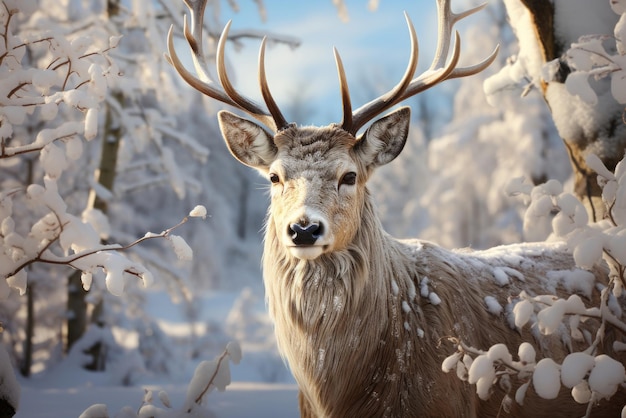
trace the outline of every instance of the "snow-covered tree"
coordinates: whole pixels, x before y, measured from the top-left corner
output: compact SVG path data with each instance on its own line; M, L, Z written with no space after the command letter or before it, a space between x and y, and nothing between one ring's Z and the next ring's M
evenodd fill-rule
M172 224L172 213L159 213L156 222L141 222L136 212L130 214L136 220L121 234L130 205L119 204L126 191L111 180L122 175L124 186L135 180L132 191L167 182L179 198L200 187L193 173L181 170L177 158L205 161L209 150L179 128L172 109L185 110L181 96L159 97L179 90L166 70L160 51L172 13L180 16L182 7L155 10L153 5L135 2L132 10L123 9L117 2L49 2L7 0L0 4L0 21L3 37L0 65L2 96L0 100L0 156L2 174L0 189L0 285L2 341L9 349L11 361L25 374L29 374L35 350L47 353L39 367L46 367L60 360L60 322L68 317L63 303L67 272L74 270L79 281L70 284L70 288L85 287L91 297L82 305L98 305L98 300L127 293L138 283L149 285L154 275L144 265L177 278L189 275L189 267L177 266L176 259L190 259L191 249L169 229L137 239L144 231L168 219ZM167 238L175 251L168 251L161 245L153 248L159 255L139 251L133 254L125 250L158 237ZM108 157L99 158L100 151L114 143L118 145ZM92 337L107 333L91 333L89 340L96 344L104 344L110 340ZM129 307L130 299L112 299ZM112 204L114 215L107 217L106 212ZM36 328L38 337L36 345L31 340ZM72 320L78 312L72 309L69 316ZM99 165L100 171L94 179L92 174ZM101 181L107 169L109 180ZM120 45L121 33L127 38ZM163 31L156 30L160 21Z
M601 220L604 214L600 188L595 180L595 174L586 162L586 157L591 154L597 155L609 169L613 170L626 151L626 127L623 116L624 110L623 57L624 51L622 45L624 4L621 0L589 2L559 0L555 1L504 0L510 22L519 41L519 51L496 77L492 78L485 86L487 94L493 96L513 91L519 93L535 89L539 91L549 106L555 124L569 155L574 175L574 191L584 201L593 220Z
M520 45L519 54L495 76L487 80L485 88L493 102L501 106L511 99L511 92L531 96L534 89L540 91L548 104L557 129L567 149L574 172L573 194L565 190L559 181L552 180L534 187L518 179L512 180L506 188L508 193L524 195L529 206L525 213L523 229L528 239L563 240L571 251L578 267L589 270L599 263L609 267L606 283L598 285L602 295L595 305L582 300L571 288L569 297L521 294L511 314L515 326L521 329L528 327L542 334L566 333L564 341L584 342L582 351L575 350L558 363L549 358L537 359L534 349L525 343L520 345L516 356L500 343L483 349L469 347L458 341L458 351L443 362L442 368L473 384L481 398L487 398L494 383L506 388L511 377L526 382L503 400L502 406L506 411L515 402L523 406L529 387L542 398L551 399L563 388L570 389L574 401L588 406L586 416L592 415L595 403L622 391L626 380L623 337L626 327L623 319L625 273L623 240L626 184L624 152L626 144L626 124L623 118L625 98L623 46L626 5L619 1L596 3L515 1L504 1ZM597 355L596 349L608 334L622 336L613 345L613 354ZM599 320L599 326L590 331L578 327L594 318Z
M506 64L506 57L518 49L507 22L505 9L501 3L493 3L483 12L473 17L473 21L480 22L466 28L467 41L462 44L463 59L478 59L485 53L484 46L497 39L501 47L497 60L485 71L472 77L456 80L431 92L430 106L435 107L447 102L446 96L450 95L451 119L438 114L441 126L432 138L422 135L421 121L416 119L412 127L413 137L399 160L379 171L383 180L373 179L385 223L391 232L400 236L417 236L434 241L449 248L461 247L486 248L499 244L518 242L523 239L522 221L524 208L521 202L510 199L504 192L507 182L513 177L526 177L538 184L552 177L564 182L570 174L569 162L542 98L536 94L529 97L508 96L495 106L489 103L481 93L483 82ZM386 187L390 176L394 176L397 187ZM453 7L463 9L463 2L454 2Z
M136 288L154 281L191 307L197 294L190 287L206 288L247 251L245 229L240 226L262 219L262 211L243 205L240 211L231 210L241 195L238 183L249 185L248 174L233 163L231 168L220 163L206 165L209 148L223 146L214 122L205 115L216 110L188 92L163 58L167 30L173 22L182 34L183 2L149 2L85 1L7 0L0 3L0 25L3 37L0 53L0 85L4 93L0 99L0 333L3 354L27 376L36 357L38 371L64 361L78 367L112 364L122 383L132 383L134 373L150 366L154 372L172 371L161 359L171 356L171 343L140 308L143 298ZM208 252L193 267L187 261L192 249L172 231L187 222L188 216L180 224L156 234L144 231L176 223L198 200L209 203L210 216L220 217L220 222L200 222L184 234ZM87 312L105 329L89 327L84 316L72 338L65 361L62 347L68 335L59 331L62 320L72 322ZM1 399L15 410L19 391L12 383L10 367L2 367ZM110 326L139 335L138 347L131 353L116 345ZM206 35L211 41L219 31L220 1L209 5L215 26ZM84 357L84 353L108 344L109 358ZM249 265L256 269L258 257L248 257L236 267L241 272ZM200 205L189 216L206 217L207 211ZM205 355L202 351L189 349L188 355ZM67 285L78 298L67 297ZM164 238L171 245L156 242L155 238ZM247 33L233 34L235 42ZM151 356L145 363L141 355Z

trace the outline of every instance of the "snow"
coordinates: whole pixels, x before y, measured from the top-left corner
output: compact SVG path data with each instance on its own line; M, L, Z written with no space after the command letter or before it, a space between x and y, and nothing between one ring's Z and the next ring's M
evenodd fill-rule
M536 353L535 349L530 343L524 342L518 348L518 356L521 362L525 364L531 364L535 363Z
M393 279L391 283L392 287L392 292L394 296L397 296L399 292L399 287L396 281L394 280Z
M486 296L484 299L486 305L489 312L494 315L498 316L503 312L503 308L494 296Z
M62 416L77 417L90 406L96 404L105 404L112 418L126 406L137 412L147 389L155 394L162 392L166 393L174 410L183 408L194 369L204 358L183 366L174 376L162 376L146 375L129 387L112 383L113 371L101 373L88 372L67 364L41 375L36 375L29 379L20 378L18 383L22 386L20 408L14 418L51 418L50 411L63 411ZM255 341L256 336L252 332L237 335L243 336L243 340L226 344L225 348L231 359L230 376L233 382L223 391L211 391L203 405L217 418L246 418L252 416L263 418L272 418L277 416L298 417L297 386L279 358L274 362L269 361L271 352L275 347L265 348ZM149 289L145 291L148 298L147 313L158 319L165 331L181 342L192 336L190 325L182 314L181 307L173 304L165 294ZM197 319L199 324L205 325L216 320L225 321L240 294L221 291L212 293L202 299L202 316ZM262 298L257 303L247 302L249 318L239 317L239 321L268 320ZM268 326L266 339L274 340L272 329ZM153 406L163 408L160 401L155 398ZM272 383L266 377L272 375L277 376ZM277 369L270 373L270 368Z
M431 292L428 296L428 298L431 304L435 305L439 305L441 303L441 299L440 298L435 292Z
M522 300L515 304L513 309L514 321L516 327L521 328L529 321L531 316L534 312L534 308L532 303L527 300Z
M443 372L447 373L451 371L452 370L457 368L457 364L461 358L462 357L462 353L460 352L456 352L451 355L444 359L444 360L441 367Z
M612 235L608 243L608 247L607 249L610 254L622 265L626 265L626 235Z
M193 251L191 248L181 236L170 234L167 238L171 243L173 247L175 253L178 259L188 261L193 259Z
M490 390L494 382L496 374L492 359L487 355L481 355L476 357L469 368L468 381L471 384L476 384L476 391L478 396L484 400L489 398Z
M192 217L200 217L204 219L205 219L207 215L207 211L205 207L201 205L197 205L190 211L189 216Z
M589 167L593 170L599 175L603 177L607 180L615 180L615 176L612 172L608 170L604 164L597 155L593 154L586 155L585 161Z
M474 384L480 379L485 376L495 375L493 360L486 355L478 355L474 360L469 370L468 381L470 384Z
M503 362L510 365L512 361L512 357L508 350L507 345L500 343L494 345L490 347L487 353L487 357L494 362Z
M14 275L13 275L6 278L6 282L9 286L18 290L20 295L24 295L26 293L27 281L27 274L25 270L21 270Z
M68 166L65 153L60 147L53 143L48 143L43 149L40 155L40 161L47 175L53 178L57 178Z
M585 380L580 383L573 388L571 392L572 396L576 402L583 404L587 403L591 400L592 394L587 381Z
M625 369L622 363L606 355L600 355L594 358L595 363L589 375L588 382L591 390L597 393L600 398L610 398L617 390L619 385L624 383L626 380Z
M421 281L420 282L420 295L425 298L428 297L430 292L428 288L429 279L427 277L423 277Z
M87 110L86 114L84 132L85 139L90 140L96 137L98 132L98 110L95 108L91 108Z
M603 247L603 237L592 237L582 242L574 248L573 256L577 265L585 269L592 269L595 264L599 261L602 255Z
M500 286L505 286L509 284L509 280L508 276L502 268L497 267L493 269L493 275L497 284Z
M4 376L0 381L0 399L6 400L14 409L18 410L21 404L20 401L22 391L19 385L15 375L12 369L11 361L9 355L5 349L4 346L0 345L0 376Z
M523 384L516 390L515 396L515 400L518 404L523 405L527 390L531 382L527 382Z
M126 406L131 406L134 411L138 409L144 394L144 387L122 387L117 386L97 387L47 388L34 388L26 386L22 390L22 401L20 409L14 418L52 418L51 411L64 411L64 417L77 417L89 406L105 401L109 411L114 416ZM260 418L291 417L299 417L296 384L274 384L251 382L234 382L223 392L210 393L206 408L219 418L243 418L256 417ZM145 388L159 391L164 390L169 394L171 405L178 406L182 405L186 392L185 384L173 385L164 381L163 384L147 386Z
M406 301L402 301L402 308L405 313L407 313L411 312L411 308L408 302Z
M551 358L544 358L537 363L532 380L534 389L539 396L545 399L555 399L558 395L561 386L560 381L560 374L559 367Z
M561 368L561 381L565 387L572 388L581 383L586 375L594 366L595 361L593 356L582 352L577 352L575 353L570 353L563 361Z

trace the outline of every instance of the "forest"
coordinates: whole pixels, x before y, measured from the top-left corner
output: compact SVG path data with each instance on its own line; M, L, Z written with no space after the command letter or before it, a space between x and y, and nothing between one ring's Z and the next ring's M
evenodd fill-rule
M298 416L298 386L277 347L273 323L268 314L261 267L264 226L269 200L270 182L232 158L218 126L218 111L233 107L208 98L187 84L171 64L168 35L187 69L194 70L193 58L184 36L193 0L0 0L0 390L0 418L77 417L81 418ZM460 347L435 369L456 374L484 400L512 375L527 383L505 395L502 408L514 403L524 406L526 392L551 400L563 387L592 417L596 402L621 402L626 391L626 161L626 0L489 0L484 8L460 21L460 66L479 62L497 50L493 63L475 75L450 79L401 103L412 108L409 137L400 157L376 171L367 185L386 231L397 238L418 238L448 249L497 250L500 246L532 242L565 246L580 271L606 270L602 280L589 282L581 276L545 279L565 288L568 297L521 293L510 311L486 294L484 306L490 314L507 316L512 328L539 334L561 333L564 344L583 344L562 360L539 358L525 346L504 352L500 340L483 347ZM322 126L341 122L341 101L332 49L341 52L356 107L390 90L403 74L410 46L402 13L405 9L417 29L420 46L419 72L427 72L436 47L437 0L391 1L340 0L301 3L289 8L274 0L208 0L201 25L209 78L215 81L216 49L224 26L233 20L226 42L226 65L237 88L261 103L256 65L262 37L267 37L268 81L288 119L298 124ZM451 0L455 13L480 5L476 0ZM603 339L614 339L610 354L597 353Z

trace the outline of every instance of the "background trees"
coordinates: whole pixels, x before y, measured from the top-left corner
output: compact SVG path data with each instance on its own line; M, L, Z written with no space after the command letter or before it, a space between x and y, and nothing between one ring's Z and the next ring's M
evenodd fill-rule
M228 336L252 328L267 331L253 337L264 376L286 376L272 346L271 326L252 309L251 292L260 296L260 231L266 205L262 182L250 171L231 160L218 133L214 116L217 105L190 91L162 59L167 29L172 23L180 35L184 5L178 1L157 2L5 0L0 5L0 297L1 344L15 369L24 376L62 365L73 345L105 354L98 361L93 355L73 367L116 369L117 383L132 384L145 371L174 374L181 365L170 358L199 358L226 341ZM597 220L605 208L595 176L585 157L599 150L601 159L611 172L624 152L623 106L619 81L623 70L621 2L601 2L605 9L566 11L577 31L563 31L565 21L558 16L566 2L556 2L552 10L541 9L551 2L492 1L487 11L473 17L463 47L464 58L484 57L484 45L502 44L499 62L479 77L460 80L417 99L411 139L401 159L378 173L373 185L388 230L398 236L420 236L448 247L483 247L545 237L548 229L524 227L524 203L502 193L511 178L523 176L536 185L552 178L567 183L571 173L569 156L576 175L572 190L587 201ZM183 302L183 311L190 324L203 318L200 298L205 290L245 290L237 300L229 324L209 324L180 345L145 308L147 296L141 286L153 278L153 287ZM162 231L176 224L199 202L207 208L209 218L177 229L199 256L191 263L177 258L168 241L149 240L122 253L108 251L73 264L87 273L69 268L76 254L132 243L149 231ZM310 104L317 88L293 89L291 116L328 113ZM222 16L229 7L216 0L209 3L207 39L209 46L224 24ZM391 85L395 79L382 65L357 97L377 89L382 79ZM592 31L600 37L577 37L593 33L583 21L595 13L602 17ZM240 30L232 45L243 46L242 36L255 37L260 33ZM238 2L238 6L264 12L263 2ZM592 115L599 129L586 129L581 115ZM127 349L118 334L137 337L136 345ZM538 27L536 38L523 36L531 23ZM486 78L491 106L480 92ZM249 69L235 68L234 75L247 78ZM472 1L454 1L453 8L463 9ZM574 113L562 103L578 103ZM349 16L364 3L347 8ZM276 41L292 41L289 37L277 36ZM587 81L596 99L581 81Z

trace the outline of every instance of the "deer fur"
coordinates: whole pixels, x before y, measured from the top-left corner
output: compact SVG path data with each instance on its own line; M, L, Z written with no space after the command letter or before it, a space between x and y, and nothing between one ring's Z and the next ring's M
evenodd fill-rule
M274 323L279 350L287 361L300 389L300 409L303 417L483 417L507 416L524 417L583 417L587 406L574 403L568 390L562 389L557 400L542 400L530 389L522 407L513 402L509 414L501 408L505 390L497 386L488 401L478 400L474 386L441 371L441 361L456 349L445 338L453 337L484 351L496 342L504 342L513 355L522 341L533 343L540 359L546 355L559 361L568 353L567 345L577 345L563 334L542 336L536 330L516 329L511 320L511 310L521 289L531 294L562 293L557 273L576 270L573 259L561 245L527 244L500 247L489 251L447 250L428 242L397 240L384 232L366 184L376 167L389 163L401 152L408 134L410 111L405 106L373 123L359 139L336 124L321 128L289 126L272 135L259 125L223 110L218 116L222 133L232 154L243 163L254 168L271 181L271 200L265 227L263 270L268 308ZM625 401L623 391L592 409L592 416L617 416ZM322 224L314 245L294 245L294 222L304 227ZM580 272L589 284L575 290L588 297L598 298L595 281L607 276L601 268L593 272ZM500 316L488 311L484 297L493 295L504 309ZM520 382L513 382L512 396ZM508 280L502 281L502 271Z

